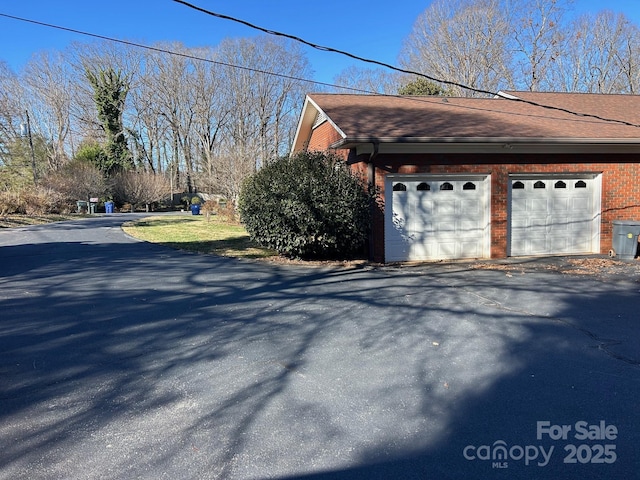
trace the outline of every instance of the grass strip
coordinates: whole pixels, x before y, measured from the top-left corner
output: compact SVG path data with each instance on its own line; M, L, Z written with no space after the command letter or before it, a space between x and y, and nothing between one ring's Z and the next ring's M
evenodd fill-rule
M212 216L208 218L203 215L196 216L174 215L170 216L150 217L135 221L127 222L123 225L123 230L133 237L153 243L161 244L173 248L206 254L212 254L222 256L249 258L265 258L278 255L275 251L263 248L252 241L243 226L237 223L228 221L222 217Z

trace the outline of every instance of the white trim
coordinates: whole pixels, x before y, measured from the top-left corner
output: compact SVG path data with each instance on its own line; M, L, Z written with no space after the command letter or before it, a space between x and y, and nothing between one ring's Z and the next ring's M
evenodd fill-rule
M312 135L316 120L319 115L324 115L328 121L342 138L341 142L347 137L344 133L318 105L309 95L307 95L302 110L292 145L291 154L299 151L306 150Z
M594 179L601 176L602 172L590 172L568 173L553 173L509 173L509 179L525 180L552 179Z
M318 111L316 115L316 117L312 125L311 129L313 130L323 123L328 120L326 113L322 111Z
M601 243L602 208L602 173L601 173L594 176L594 212L596 212L593 221L593 232L592 246L595 253L600 253Z
M309 97L310 96L306 96L300 116L295 135L292 143L291 154L304 149L308 143L310 136L311 130L309 130L308 134L304 140L300 138L303 130L303 126L310 121L309 118L311 116L308 112L311 101ZM317 113L317 109L314 115L314 119Z
M472 173L461 173L441 174L425 173L403 174L393 173L395 174L387 174L384 180L389 179L393 181L403 181L401 180L409 181L426 180L430 181L447 180L452 180L483 181L487 180L491 176L490 172L482 173Z

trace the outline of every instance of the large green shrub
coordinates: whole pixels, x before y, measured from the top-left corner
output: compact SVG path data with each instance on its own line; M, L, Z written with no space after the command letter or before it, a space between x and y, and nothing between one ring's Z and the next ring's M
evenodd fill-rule
M335 156L319 152L303 152L293 156L281 158L266 166L247 179L241 190L238 204L241 219L252 238L263 246L273 249L286 256L310 259L315 258L352 258L363 252L370 228L370 208L374 199L360 179L351 174L344 162Z

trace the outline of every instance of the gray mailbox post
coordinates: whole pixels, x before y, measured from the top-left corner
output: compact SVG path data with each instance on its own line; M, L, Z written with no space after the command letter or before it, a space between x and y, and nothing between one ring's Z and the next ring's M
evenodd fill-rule
M91 214L95 214L96 212L96 207L99 200L97 197L91 197L89 203L89 213Z

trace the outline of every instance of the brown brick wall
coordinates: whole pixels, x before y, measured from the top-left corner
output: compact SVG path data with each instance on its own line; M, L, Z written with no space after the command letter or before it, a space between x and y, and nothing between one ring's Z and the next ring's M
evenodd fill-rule
M507 227L508 217L507 204L508 180L510 174L527 173L602 173L602 194L601 253L607 253L612 247L612 221L620 219L640 221L640 157L633 155L518 155L511 154L493 155L437 155L409 155L399 156L381 155L376 158L376 184L381 193L381 200L384 201L384 180L387 173L416 173L443 174L474 173L491 175L491 258L504 258L507 254ZM384 215L382 206L374 217L374 254L376 260L382 261L384 250Z
M307 150L314 151L316 150L321 151L328 150L346 159L349 152L346 150L327 149L327 146L339 141L342 137L328 121L326 121L314 129L313 129Z

